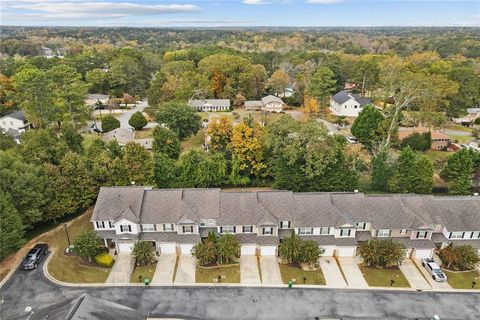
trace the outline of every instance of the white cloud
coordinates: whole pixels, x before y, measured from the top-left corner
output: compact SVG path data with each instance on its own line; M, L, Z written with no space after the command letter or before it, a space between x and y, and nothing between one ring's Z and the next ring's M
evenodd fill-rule
M307 0L306 2L310 3L319 4L330 4L339 3L343 1L344 0Z
M267 2L263 0L244 0L242 1L244 4L251 5L259 5L266 4Z
M152 15L198 12L200 8L192 4L150 4L131 2L122 2L118 3L106 1L88 1L76 0L72 1L64 0L16 0L18 1L5 0L3 6L7 11L3 10L1 15L3 19L34 20L64 19L103 18L115 18Z

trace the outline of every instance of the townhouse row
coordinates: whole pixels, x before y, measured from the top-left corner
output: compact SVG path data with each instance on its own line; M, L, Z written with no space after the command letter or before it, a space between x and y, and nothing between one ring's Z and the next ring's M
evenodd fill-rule
M206 238L210 232L217 234L231 233L241 242L241 255L277 255L278 247L283 239L290 236L293 230L299 237L316 241L325 251L325 256L354 257L359 243L374 238L391 238L403 244L408 256L414 258L431 257L435 248L441 248L451 243L458 245L468 244L480 250L480 196L435 197L430 195L365 195L361 193L295 193L287 191L231 192L214 189L154 189L142 187L102 187L91 220L98 235L106 245L114 246L118 252L130 252L136 241L150 241L158 253L190 254L194 244Z

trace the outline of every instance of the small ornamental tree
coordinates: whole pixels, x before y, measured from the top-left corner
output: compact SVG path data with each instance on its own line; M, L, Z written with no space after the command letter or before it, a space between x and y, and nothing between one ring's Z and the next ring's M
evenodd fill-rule
M107 115L103 117L101 122L102 130L103 132L107 132L111 131L120 127L120 121L113 116L111 115Z
M480 261L480 257L476 249L469 245L458 246L456 247L451 244L446 247L440 250L439 255L440 258L447 269L462 270L470 270L475 269L479 265Z
M359 247L358 254L362 257L364 264L369 267L374 267L383 268L400 265L405 258L405 250L404 246L400 243L396 242L391 239L382 240L378 239L373 239L363 242Z
M316 241L312 240L306 240L301 242L300 249L300 254L299 258L300 262L309 264L310 265L317 263L320 257L325 251L325 249L319 247L318 243Z
M220 236L217 242L218 254L218 262L221 264L228 264L233 262L240 257L240 244L238 240L231 234L224 234Z
M412 134L403 139L401 143L401 149L402 149L408 146L414 149L412 150L425 152L431 148L432 141L431 134L430 132L426 132L421 134L417 132L416 132Z
M94 257L98 254L100 250L100 246L99 242L100 240L96 234L93 230L83 230L80 234L73 242L74 248L74 252L83 259L91 262Z
M294 230L292 230L291 236L283 239L281 244L279 247L279 251L280 257L289 263L298 263L299 261L300 254L301 250L301 241L296 235Z
M217 246L214 242L207 240L204 242L200 242L194 245L192 249L192 254L196 259L198 264L201 265L210 265L216 263L218 254Z
M138 111L134 113L133 113L128 122L130 126L132 126L135 130L139 130L146 126L148 122L142 112Z
M139 241L135 243L135 244L132 251L132 255L136 258L136 261L137 265L147 265L151 263L153 261L155 253L154 252L154 248L151 241Z

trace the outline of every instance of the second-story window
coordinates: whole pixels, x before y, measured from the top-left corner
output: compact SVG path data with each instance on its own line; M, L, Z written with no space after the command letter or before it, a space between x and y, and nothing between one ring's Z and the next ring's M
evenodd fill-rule
M173 231L173 224L163 224L163 231L168 232Z
M105 228L105 224L104 221L96 221L96 225L97 229L103 229Z
M146 232L151 232L156 231L155 229L155 225L153 224L142 224L141 227L141 231Z
M224 227L220 227L220 233L235 233L235 227L233 226L222 226Z
M389 237L390 235L390 230L388 229L380 229L378 230L377 231L377 237Z
M320 229L320 235L329 235L330 233L330 228L328 227L323 227L321 228Z
M364 222L357 222L356 224L356 228L359 230L366 230L366 223Z
M182 227L183 233L193 233L193 226L184 226Z
M271 227L264 227L263 230L262 234L265 235L273 235L273 228Z
M301 235L312 235L313 233L313 228L299 228L298 230L298 234Z
M351 229L340 229L340 237L349 237L351 234Z
M242 228L242 232L245 233L253 233L253 226L249 225L251 226L243 226Z
M120 231L123 232L131 232L131 225L120 225Z
M416 238L419 239L425 239L427 236L428 232L426 231L418 231L416 235Z
M283 229L289 229L290 227L290 221L281 221L280 224L280 228Z
M401 229L400 232L400 234L405 235L407 233L407 229Z
M471 237L469 238L474 239L480 239L480 231L475 231L477 232L472 232L471 235Z
M463 239L464 233L465 232L450 232L449 238L452 239Z

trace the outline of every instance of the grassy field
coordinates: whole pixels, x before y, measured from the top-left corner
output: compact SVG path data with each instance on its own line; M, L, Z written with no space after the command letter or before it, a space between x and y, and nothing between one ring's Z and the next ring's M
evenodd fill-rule
M476 270L471 271L467 272L451 272L444 270L447 276L448 282L453 288L458 289L472 289L472 281L476 282L474 289L480 290L480 271Z
M386 269L368 268L360 264L360 269L365 279L369 286L378 287L410 287L409 283L403 274L398 268L392 269ZM391 280L395 281L393 285L391 285Z
M235 264L237 265L223 266L205 268L198 266L196 268L196 275L195 275L197 283L214 283L220 274L222 283L240 283L240 268L239 264Z
M460 131L468 132L472 132L474 130L471 128L467 127L457 124L453 122L448 122L445 127L447 129L455 130Z
M296 284L319 285L326 285L325 279L323 273L321 269L309 271L303 270L300 268L279 264L281 274L283 282L286 284L293 279L296 279ZM306 279L304 283L304 279L303 281L304 276Z
M155 271L157 263L156 260L155 262L149 265L145 266L135 267L131 274L130 283L136 283L141 282L142 284L144 279L149 279L151 283L153 278ZM140 282L139 280L139 276L142 276L142 280Z
M82 260L75 256L68 256L63 253L68 245L64 228L60 228L51 232L44 236L40 237L39 242L43 242L48 243L50 247L55 253L48 266L48 270L51 276L61 281L75 283L102 283L106 281L111 269L107 268L97 267L84 264ZM90 220L93 209L89 209L86 213L71 222L68 226L68 232L71 240L75 239L81 231L94 229Z
M454 135L447 135L455 142L457 142L461 144L465 143L469 143L473 138L472 136Z
M86 149L92 144L93 140L98 139L100 139L100 137L98 134L94 133L82 133L83 140L82 144L84 148L85 149Z
M428 158L433 161L440 160L444 160L454 154L453 152L444 151L430 150L422 154Z
M191 149L201 149L203 144L205 140L205 129L200 129L197 134L190 137L185 140L181 142L182 152L183 152L187 151Z
M136 131L135 132L134 138L137 139L152 138L153 131L154 129L152 128L148 128L150 129L144 129Z

